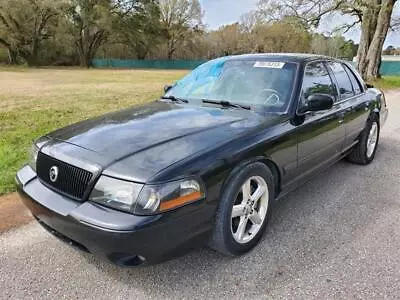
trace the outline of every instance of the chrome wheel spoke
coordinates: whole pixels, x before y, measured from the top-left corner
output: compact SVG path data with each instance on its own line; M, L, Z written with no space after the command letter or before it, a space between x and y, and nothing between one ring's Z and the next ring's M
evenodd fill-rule
M376 132L377 128L376 124L374 122L374 126L372 127L370 135L373 137L375 137Z
M243 238L243 236L245 232L246 226L248 221L248 217L246 216L242 216L241 215L239 224L235 234L236 237L240 242Z
M253 224L258 225L260 225L262 223L262 219L259 214L258 212L254 211L253 214L251 214L249 218Z
M255 202L254 203L253 205L254 207L257 202L263 195L265 191L265 187L261 185L260 185L253 194L252 194L250 199Z
M245 202L250 199L251 182L250 179L248 180L243 184L242 188L243 202Z
M233 218L245 215L245 211L246 207L244 204L239 204L241 205L234 205L232 211L232 218Z

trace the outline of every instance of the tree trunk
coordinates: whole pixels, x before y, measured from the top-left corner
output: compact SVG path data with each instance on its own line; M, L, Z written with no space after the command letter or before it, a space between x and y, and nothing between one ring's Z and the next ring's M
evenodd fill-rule
M17 62L18 52L12 48L12 46L5 40L1 38L0 39L0 44L7 48L9 61L9 64L17 64Z
M380 11L378 17L377 21L377 25L371 44L368 50L367 57L368 63L366 73L366 78L372 80L379 78L379 68L383 47L384 42L386 38L389 27L394 5L395 0L386 0L382 2Z
M176 49L175 46L175 40L174 35L172 35L169 40L168 43L168 52L167 57L168 55L168 60L172 60L173 59L173 55Z
M34 67L38 66L38 56L39 40L36 38L35 37L32 44L32 48L31 53L28 53L28 55L26 55L25 59L30 67Z
M393 7L396 0L373 0L365 9L363 13L361 31L361 37L357 55L357 67L362 76L366 80L374 80L380 77L379 70L381 62L381 58L384 42L386 38L393 10Z
M366 78L367 58L368 50L375 32L377 24L377 19L379 11L379 8L381 0L375 0L370 2L370 3L364 10L362 19L361 30L361 36L357 54L357 67L363 78Z
M85 42L83 40L83 36L82 33L78 39L75 43L77 48L77 52L79 59L79 63L81 67L89 68L90 64L90 63L88 60L87 51L85 46Z
M13 49L8 49L9 64L13 65L16 64L17 64L17 59L18 55L17 52L12 50Z
M30 51L23 50L19 51L19 56L21 57L25 60L29 67L33 67L37 66L37 51L36 53L32 53L31 51Z
M87 54L85 50L80 48L78 48L79 65L82 67L89 68L89 63L87 58Z

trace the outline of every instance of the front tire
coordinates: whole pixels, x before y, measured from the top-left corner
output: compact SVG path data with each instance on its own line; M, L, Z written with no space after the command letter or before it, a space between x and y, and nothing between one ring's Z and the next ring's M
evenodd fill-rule
M352 151L347 158L350 162L359 164L366 165L373 161L375 156L378 145L380 133L380 128L379 123L376 116L368 120L365 128L361 134L359 140L359 142Z
M267 166L260 162L256 162L248 165L231 175L224 186L223 192L217 212L211 240L209 246L216 251L232 256L236 256L249 251L259 242L266 228L267 221L274 195L275 187L272 173Z

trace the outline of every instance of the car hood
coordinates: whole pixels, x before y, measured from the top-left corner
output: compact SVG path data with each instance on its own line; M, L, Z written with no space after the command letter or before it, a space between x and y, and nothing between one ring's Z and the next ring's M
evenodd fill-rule
M254 112L240 109L230 109L184 104L179 104L157 101L141 107L130 108L74 124L56 131L48 135L53 141L53 148L46 151L56 156L62 152L63 156L70 156L72 160L79 160L92 162L111 175L145 183L148 178L164 168L199 151L212 147L222 142L230 140L239 134L255 128L265 122L266 118ZM270 117L270 121L277 118Z

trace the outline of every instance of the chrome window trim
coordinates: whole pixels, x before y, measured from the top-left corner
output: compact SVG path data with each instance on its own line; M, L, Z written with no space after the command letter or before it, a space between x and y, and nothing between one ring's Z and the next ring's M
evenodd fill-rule
M365 90L364 92L361 93L345 99L339 101L334 104L340 104L348 101L353 99L357 97L359 97L366 94Z

